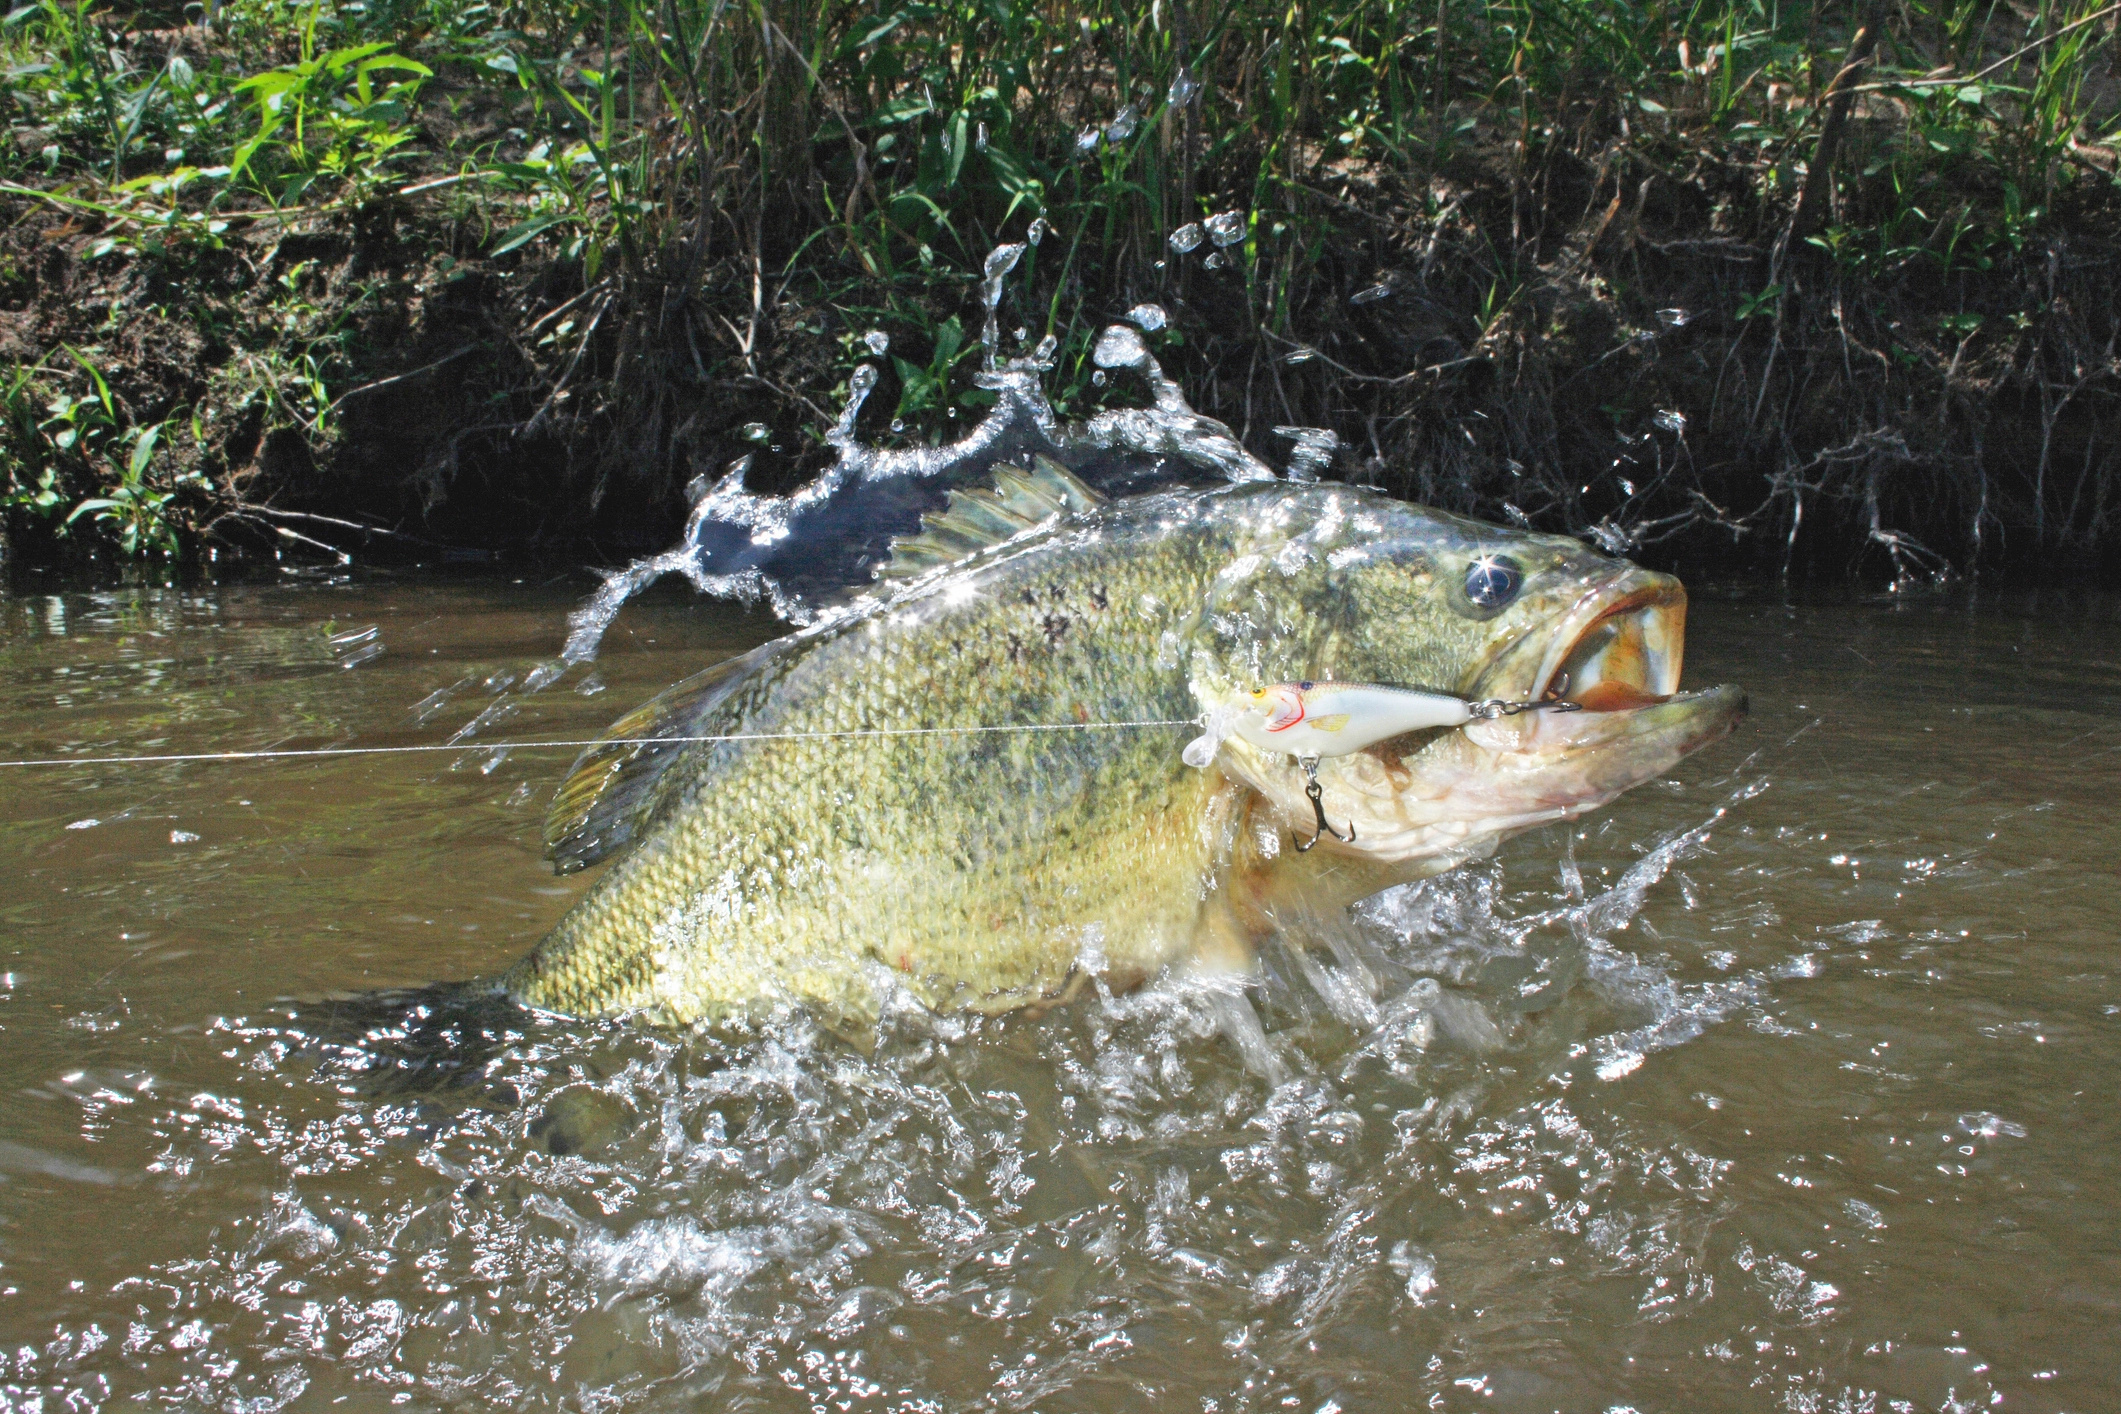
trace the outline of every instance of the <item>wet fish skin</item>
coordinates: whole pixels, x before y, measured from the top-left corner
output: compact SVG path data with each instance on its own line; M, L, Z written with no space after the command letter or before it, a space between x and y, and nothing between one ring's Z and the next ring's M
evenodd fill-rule
M1443 852L1298 856L1261 845L1288 810L1278 763L1232 758L1205 772L1181 764L1182 727L803 738L693 745L669 769L656 815L639 840L501 984L524 1004L583 1015L633 1013L674 1025L800 1004L855 1021L872 1019L894 990L936 1010L1003 1011L1055 995L1086 972L1126 986L1194 953L1235 948L1271 888L1330 880L1364 891L1448 866L1520 826L1457 822ZM690 729L702 733L834 732L1191 719L1218 693L1298 677L1398 682L1469 693L1571 605L1627 568L1569 541L1502 530L1342 487L1270 483L1138 498L1073 516L929 576L853 618L791 636ZM1501 613L1483 613L1463 600L1463 564L1481 553L1507 553L1526 569L1526 589ZM1384 789L1424 789L1433 742L1411 742ZM1601 763L1599 790L1664 769L1670 753L1653 763ZM1346 779L1350 801L1380 765L1362 753Z

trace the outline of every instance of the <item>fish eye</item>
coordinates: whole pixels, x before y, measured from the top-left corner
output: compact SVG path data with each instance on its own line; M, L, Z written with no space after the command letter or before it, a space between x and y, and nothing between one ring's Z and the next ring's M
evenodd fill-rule
M1519 565L1509 557L1489 554L1477 557L1468 565L1464 585L1466 597L1471 604L1482 610L1497 610L1507 605L1515 599L1522 585L1523 573Z

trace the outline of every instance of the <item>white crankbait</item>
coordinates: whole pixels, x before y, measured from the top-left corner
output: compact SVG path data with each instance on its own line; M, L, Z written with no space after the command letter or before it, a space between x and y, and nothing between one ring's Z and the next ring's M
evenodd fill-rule
M1293 755L1306 776L1306 794L1313 806L1320 832L1353 842L1353 822L1344 836L1325 820L1317 768L1320 759L1348 755L1411 731L1462 726L1474 720L1491 720L1535 710L1576 711L1581 705L1561 699L1566 683L1559 684L1543 699L1522 702L1497 699L1474 701L1427 690L1363 683L1305 681L1270 684L1211 710L1204 719L1205 733L1188 744L1182 755L1187 764L1203 769L1213 761L1224 740L1233 735L1258 749ZM1316 835L1295 847L1305 852L1317 842Z
M1232 734L1259 749L1303 757L1325 758L1350 754L1406 732L1432 728L1460 726L1476 718L1471 704L1457 697L1429 691L1372 684L1306 681L1274 684L1252 690L1231 726Z

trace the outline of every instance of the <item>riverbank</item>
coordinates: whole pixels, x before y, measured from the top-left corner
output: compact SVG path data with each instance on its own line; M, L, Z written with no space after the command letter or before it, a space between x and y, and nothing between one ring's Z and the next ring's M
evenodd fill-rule
M1896 576L2114 564L2121 472L2114 40L2110 6L1970 7L1940 19L1889 10L1579 3L1073 6L608 7L220 6L213 16L45 3L5 25L9 145L0 159L0 444L9 539L17 558L506 554L614 561L675 538L689 484L750 453L754 485L786 487L808 475L872 329L892 340L862 431L880 441L947 440L979 416L977 277L993 244L1042 236L1012 277L1003 327L1058 341L1050 389L1064 416L1143 397L1090 362L1096 331L1145 302L1169 316L1149 340L1196 404L1279 464L1290 425L1338 433L1337 475L1485 517L1587 535L1619 553Z

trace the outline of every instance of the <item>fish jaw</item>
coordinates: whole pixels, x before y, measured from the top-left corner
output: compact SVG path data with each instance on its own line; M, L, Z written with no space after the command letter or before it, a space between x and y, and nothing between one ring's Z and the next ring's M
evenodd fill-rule
M1529 701L1556 694L1581 704L1580 711L1536 710L1383 745L1321 763L1319 773L1328 822L1354 839L1321 836L1320 849L1396 867L1408 878L1430 875L1490 854L1501 841L1524 830L1596 809L1733 731L1748 710L1745 693L1732 685L1679 693L1686 601L1684 589L1670 577L1623 564L1572 596L1540 628L1500 647L1468 682L1471 697ZM1307 835L1314 815L1294 760L1238 740L1225 748L1228 769L1259 791L1285 823Z

